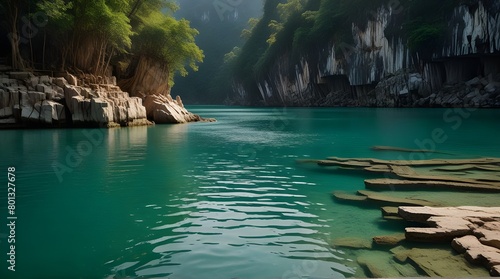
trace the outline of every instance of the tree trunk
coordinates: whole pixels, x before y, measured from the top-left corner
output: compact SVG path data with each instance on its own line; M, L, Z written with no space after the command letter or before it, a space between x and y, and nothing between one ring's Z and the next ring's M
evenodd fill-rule
M24 70L25 68L23 60L20 52L19 45L21 39L18 32L17 27L19 12L18 1L9 1L8 3L10 20L11 30L9 37L11 45L12 63L12 68L18 70Z
M45 60L46 44L46 31L44 28L44 37L43 41L42 60L42 69L44 70L46 69Z

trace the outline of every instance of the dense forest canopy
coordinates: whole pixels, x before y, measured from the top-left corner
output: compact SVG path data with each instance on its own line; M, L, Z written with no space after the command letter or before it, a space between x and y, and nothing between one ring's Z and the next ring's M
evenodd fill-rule
M1 23L2 31L8 35L10 59L14 69L58 70L89 74L99 77L111 75L113 70L119 75L128 78L129 84L137 85L134 76L142 76L138 71L144 71L153 66L163 71L161 75L165 81L171 85L174 74L186 75L189 69L197 71L199 62L203 61L204 55L195 43L195 37L198 33L187 20L174 18L173 14L178 8L176 1L162 0L4 0L0 5ZM143 65L141 70L137 65Z
M477 1L471 0L445 0L439 1L429 0L310 0L266 0L264 7L264 14L258 22L249 22L252 28L244 32L247 41L238 54L233 56L230 62L236 80L249 88L255 87L255 79L265 75L274 62L284 54L288 54L297 59L303 55L312 52L333 42L336 47L353 44L352 27L353 22L360 28L365 28L368 20L375 20L377 9L384 5L394 11L404 24L386 29L387 37L396 36L405 38L410 49L420 57L425 59L439 44L446 31L446 21L452 8L460 4L466 4L473 8ZM342 55L345 51L338 49L336 55Z

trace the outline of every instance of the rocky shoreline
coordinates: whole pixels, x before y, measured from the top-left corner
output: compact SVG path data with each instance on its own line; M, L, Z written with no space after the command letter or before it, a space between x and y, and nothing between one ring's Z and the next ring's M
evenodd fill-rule
M337 90L333 90L323 94L313 94L309 91L314 90L314 87L308 88L303 92L292 95L283 96L283 103L275 103L267 101L260 104L263 106L321 107L374 107L397 108L445 108L454 107L477 108L500 108L500 75L478 76L464 82L444 84L439 90L430 92L420 89L424 87L422 75L418 73L411 73L402 70L381 80L374 88L361 93L349 88L348 84ZM239 96L225 102L235 105L251 105L243 97Z
M46 75L36 75L31 72L19 72L5 71L0 73L0 128L31 128L104 127L108 128L160 124L173 124L204 121L212 122L216 119L205 119L186 110L179 95L175 100L169 95L148 95L141 97L131 97L128 92L123 92L117 84L115 77L101 78L98 83L92 78L85 76L78 78L68 73L63 73L52 76Z
M337 106L344 107L382 107L415 108L436 108L459 107L488 108L496 108L500 107L500 75L478 76L464 82L444 84L441 89L431 92L420 89L424 87L422 75L418 73L410 73L406 71L400 71L390 76L383 78L372 91L368 91L363 97L348 91L334 91L329 93L326 97L317 99L311 101L313 105L323 107Z
M500 276L500 208L496 202L487 203L481 199L466 202L475 206L449 206L449 202L433 194L423 198L414 191L443 191L461 193L469 200L474 193L483 193L483 195L494 195L493 200L500 191L500 158L446 159L412 160L382 160L374 158L346 158L330 157L323 160L302 160L301 163L313 163L333 170L362 172L382 175L386 178L365 179L365 187L369 190L359 190L354 194L336 191L331 195L337 202L351 205L379 208L387 225L397 223L406 229L395 234L376 236L371 239L351 237L333 239L331 244L334 249L342 249L353 257L366 275L376 278L411 277L427 276L432 277L475 277ZM415 151L400 148L386 147L375 147L375 151L393 150L403 152ZM364 276L360 272L355 276Z

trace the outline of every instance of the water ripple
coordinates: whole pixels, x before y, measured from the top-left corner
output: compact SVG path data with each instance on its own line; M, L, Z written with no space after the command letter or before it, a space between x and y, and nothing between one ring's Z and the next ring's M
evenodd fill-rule
M324 219L322 222L316 212L323 210L324 204L311 203L303 193L297 191L302 187L316 186L303 176L289 174L291 168L276 164L264 164L260 166L243 165L230 160L217 160L219 154L200 154L198 158L192 158L200 165L211 166L203 168L197 166L183 175L193 187L181 193L171 195L167 205L150 204L144 208L149 212L160 211L160 216L166 219L149 228L152 233L149 240L136 243L137 248L151 251L158 256L148 261L134 271L136 276L183 276L177 278L191 278L185 275L191 271L195 274L205 274L207 278L213 278L205 270L214 270L214 264L221 268L240 268L241 274L255 274L248 267L273 262L277 265L290 266L312 260L318 261L324 274L339 275L332 270L348 270L330 263L342 259L342 255L331 249L326 236L321 231L328 226ZM281 278L280 274L274 274L269 278ZM187 269L187 262L191 268Z

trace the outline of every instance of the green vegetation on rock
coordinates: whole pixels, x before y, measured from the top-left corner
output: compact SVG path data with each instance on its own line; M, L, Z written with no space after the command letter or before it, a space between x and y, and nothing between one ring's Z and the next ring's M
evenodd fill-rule
M235 79L247 88L251 88L255 80L265 75L280 58L286 55L291 55L292 62L298 62L298 58L313 55L331 43L336 47L336 55L344 55L343 47L353 45L352 23L362 30L366 29L369 20L377 20L377 13L382 6L392 10L395 18L398 22L392 22L386 30L386 37L392 37L397 36L403 38L413 53L418 53L423 60L439 45L446 32L446 22L452 8L460 4L474 5L471 1L455 0L445 0L441 1L427 0L418 1L406 0L396 1L380 0L269 0L265 2L264 14L258 23L252 22L253 28L245 31L245 37L248 38L234 64ZM294 71L292 66L291 62L290 71Z
M176 20L172 14L178 8L174 1L166 0L44 0L27 1L10 0L0 3L0 13L2 13L3 32L9 33L13 68L19 70L29 69L58 70L89 74L96 76L109 76L114 70L130 79L141 74L137 71L146 69L137 69L138 61L146 59L156 62L156 69L163 69L156 75L161 79L171 82L175 73L186 75L189 68L195 71L198 69L197 63L202 62L204 57L203 53L195 43L195 37L198 33L187 20Z

